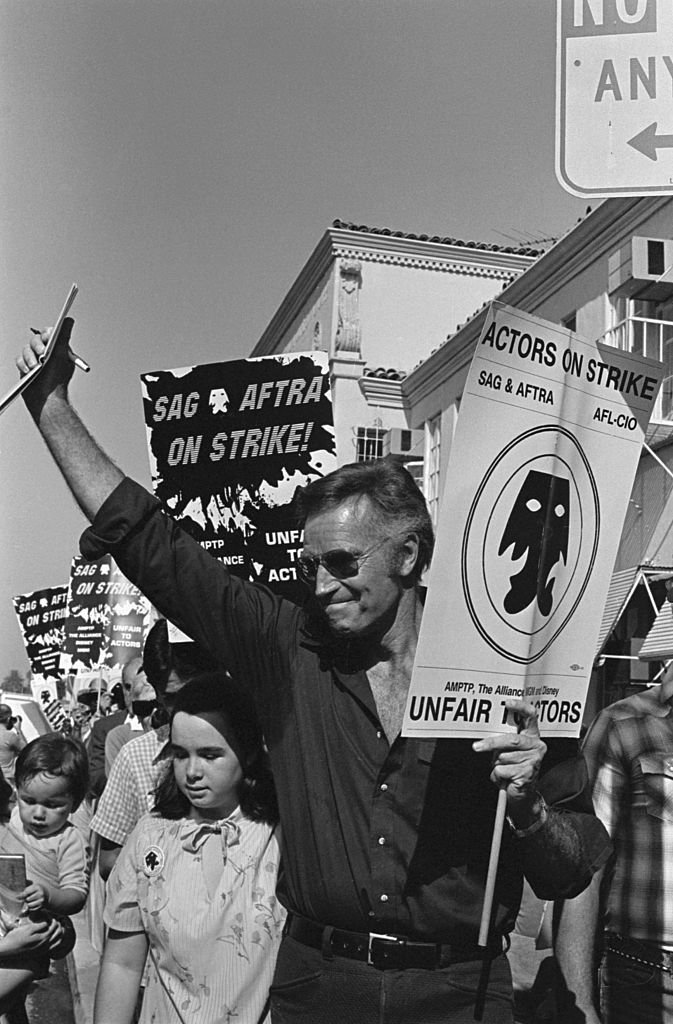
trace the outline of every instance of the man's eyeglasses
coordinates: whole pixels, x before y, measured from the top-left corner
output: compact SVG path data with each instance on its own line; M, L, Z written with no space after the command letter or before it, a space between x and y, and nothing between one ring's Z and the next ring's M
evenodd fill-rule
M296 562L299 575L306 582L313 585L316 581L319 567L323 566L330 576L338 580L353 578L359 573L362 562L392 538L386 537L362 553L356 553L343 549L333 549L318 556L300 555Z

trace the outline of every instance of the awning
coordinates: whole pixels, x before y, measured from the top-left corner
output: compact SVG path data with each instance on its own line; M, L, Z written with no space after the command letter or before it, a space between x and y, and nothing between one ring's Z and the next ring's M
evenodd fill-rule
M638 654L640 660L665 660L673 657L673 605L666 599L662 605L650 630Z
M617 621L640 581L642 573L640 565L613 573L610 586L605 605L597 644L596 657L600 654Z
M646 443L652 450L670 442L673 436L673 421L669 420L650 420L646 433Z

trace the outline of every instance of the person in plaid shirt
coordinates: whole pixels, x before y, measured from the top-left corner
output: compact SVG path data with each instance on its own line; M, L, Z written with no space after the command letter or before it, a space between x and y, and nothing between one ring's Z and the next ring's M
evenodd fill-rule
M673 1019L673 775L673 667L667 671L662 683L611 705L599 714L585 737L583 751L593 785L594 810L609 832L614 846L613 858L602 873L597 873L588 889L563 907L557 939L556 955L570 991L575 995L579 1020L594 1024L663 1024ZM595 955L602 950L600 977L600 1016L596 1012Z

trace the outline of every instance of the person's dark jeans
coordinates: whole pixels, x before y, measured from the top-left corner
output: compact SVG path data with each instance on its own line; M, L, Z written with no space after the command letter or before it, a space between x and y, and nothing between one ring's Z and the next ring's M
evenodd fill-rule
M603 955L600 980L602 1021L606 1024L669 1024L673 1019L673 976L670 971L640 963L608 950Z
M281 945L271 995L271 1024L473 1024L476 993L481 970L481 962L462 963L436 970L396 970L382 971L358 961L340 957L325 959L320 951L303 945L286 935ZM511 977L507 958L502 954L492 962L482 1021L486 1024L512 1024L514 1019Z

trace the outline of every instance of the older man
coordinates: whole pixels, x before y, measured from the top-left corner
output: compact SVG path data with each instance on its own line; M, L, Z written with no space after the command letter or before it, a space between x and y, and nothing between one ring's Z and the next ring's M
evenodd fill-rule
M97 719L93 724L88 744L90 776L90 792L92 796L99 797L103 791L107 778L105 754L107 736L115 728L129 721L133 716L131 705L132 693L135 685L146 681L141 657L134 657L123 666L121 683L124 697L125 709Z
M234 578L163 513L157 501L122 474L91 437L68 401L70 321L51 360L25 393L27 405L91 526L82 539L82 553L95 559L108 550L128 577L171 619L250 687L256 696L274 770L282 819L284 870L279 892L290 916L270 996L273 1021L443 1024L472 1020L480 971L477 938L498 786L505 788L511 827L504 836L494 904L490 979L483 1012L484 1022L512 1022L511 983L502 944L516 917L524 871L539 894L547 898L578 893L609 852L604 830L592 815L548 808L537 781L546 746L540 739L533 707L523 702L511 702L522 719L522 731L471 742L402 738L400 731L422 613L419 579L432 553L432 531L425 504L411 477L393 462L344 467L304 490L304 548L299 565L311 597L305 609L283 600L262 587ZM17 364L23 374L38 364L45 335L27 345Z
M152 717L157 707L157 694L143 671L134 678L130 692L129 713L124 721L109 730L105 739L105 776L109 778L113 763L123 747L132 740L140 736L152 727Z

